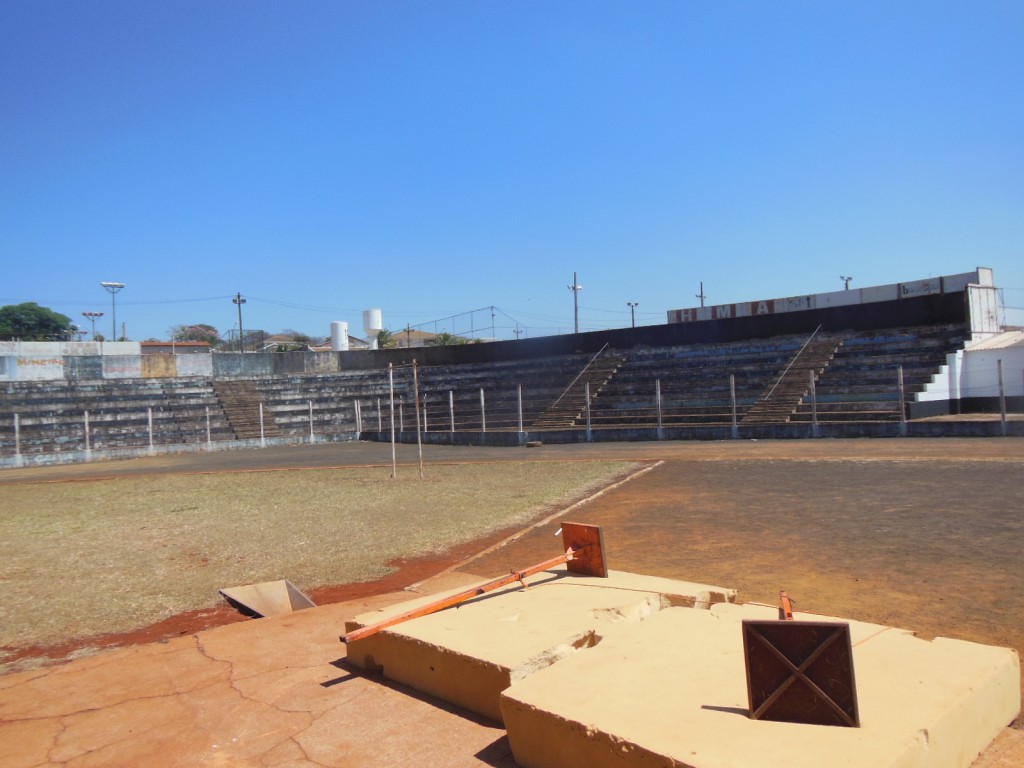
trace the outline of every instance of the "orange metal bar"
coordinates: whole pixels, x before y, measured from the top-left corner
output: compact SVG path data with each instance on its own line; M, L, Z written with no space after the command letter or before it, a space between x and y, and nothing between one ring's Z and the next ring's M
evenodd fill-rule
M787 620L794 620L793 611L793 602L786 591L780 591L780 598L781 605L780 610L780 619Z
M402 613L374 624L350 632L340 637L341 642L346 644L369 637L387 628L412 619L438 612L517 581L522 581L529 576L572 560L574 555L584 548L567 550L565 554L560 555L543 562L495 579L479 586Z

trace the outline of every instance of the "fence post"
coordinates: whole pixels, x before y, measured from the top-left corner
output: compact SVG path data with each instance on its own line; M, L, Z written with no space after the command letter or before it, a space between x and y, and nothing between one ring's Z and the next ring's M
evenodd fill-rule
M811 398L812 412L812 437L818 437L819 435L816 402L816 383L813 371L808 371L809 375L809 389Z
M313 405L311 400L308 401L309 411L309 432L310 442L312 445L315 441L314 433L313 414Z
M901 363L898 367L899 412L900 416L900 436L906 437L907 433L907 427L905 403L903 368Z
M391 451L392 465L392 479L396 479L397 475L397 463L396 458L395 435L394 402L393 365L394 364L388 363L388 372L390 408Z
M586 427L586 436L587 442L592 442L591 411L591 406L589 380L584 383L585 405Z
M148 407L147 410L148 436L148 440L149 444L148 449L149 454L153 455L154 449L153 420L152 407Z
M399 395L399 432L404 434L404 402L403 398Z
M85 446L85 450L87 454L91 453L90 429L89 414L88 410L84 410L84 426Z
M377 412L378 428L378 432L382 432L382 415L380 398L377 398L376 403L377 401Z
M663 437L662 406L662 400L660 379L656 379L656 402L657 424L657 439L662 441Z
M480 387L480 396L481 418L482 432L486 432L486 425L485 402L485 396L484 389Z
M997 361L998 384L1001 419L1001 433L1003 437L1007 436L1007 413L1004 384L1003 373L1002 358Z
M259 412L260 434L260 442L261 448L266 446L265 440L264 423L263 403L259 403Z
M523 433L523 418L522 395L522 388L521 384L517 384L517 403L518 425L518 429L519 433Z
M419 479L423 480L424 475L423 468L423 458L422 437L420 419L420 404L418 386L418 369L417 362L414 358L413 364L414 400L414 406L416 415L417 442L419 466Z
M450 430L453 434L455 431L455 426L454 405L453 394L452 390L449 390L449 403L450 425Z
M17 467L22 465L22 459L20 447L20 420L18 412L13 414L14 422L15 452L15 459Z
M357 397L354 401L354 409L356 424L356 430L358 436L363 430L362 429L361 405Z
M730 373L729 378L730 395L731 409L731 436L734 440L738 438L738 431L737 408L735 385L735 375Z
M208 405L205 408L206 421L207 445L207 450L212 450L211 422L210 417L210 410Z

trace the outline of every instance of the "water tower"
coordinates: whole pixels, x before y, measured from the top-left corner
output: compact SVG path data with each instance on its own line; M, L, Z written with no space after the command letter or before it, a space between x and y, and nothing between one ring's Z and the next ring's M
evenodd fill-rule
M349 346L348 322L343 321L333 321L331 324L331 347L332 351L349 351Z
M370 349L378 349L378 335L383 328L382 321L382 311L379 309L369 309L363 311L363 325L367 338L368 344Z

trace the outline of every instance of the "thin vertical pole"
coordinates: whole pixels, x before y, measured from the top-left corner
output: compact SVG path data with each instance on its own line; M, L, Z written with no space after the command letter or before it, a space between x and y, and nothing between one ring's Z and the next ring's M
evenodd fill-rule
M736 400L735 377L734 373L729 375L730 396L731 408L731 434L733 439L738 438L737 402Z
M517 387L517 403L518 425L518 430L521 434L524 431L523 426L523 417L522 394L522 386L520 383Z
M426 395L424 395L422 403L423 429L424 433L429 432L428 411L427 400Z
M907 433L907 428L905 402L904 382L903 373L903 367L901 363L898 367L899 412L900 418L900 435L905 437Z
M1004 438L1007 434L1007 411L1005 395L1002 360L1000 358L997 362L998 383L1001 420L1001 431Z
M20 446L20 421L19 414L15 412L14 416L15 455L17 464L20 465L22 460Z
M392 469L391 479L397 478L397 468L395 439L394 400L393 364L389 362L388 368L390 411L391 447Z
M205 408L206 423L207 447L208 450L212 449L211 425L210 414L210 410L208 405Z
M485 396L484 389L480 387L480 397L481 419L481 431L486 433L486 425L485 402Z
M354 408L356 423L356 429L357 433L361 434L362 430L362 425L361 406L359 400L355 398L354 403Z
M586 434L588 443L592 441L591 418L591 410L590 391L589 380L584 383L585 406L586 428Z
M450 426L450 430L453 434L455 431L454 401L452 390L449 390L449 404Z
M264 419L263 404L259 402L259 410L260 432L260 441L261 447L265 447Z
M87 453L91 452L90 431L89 413L87 409L84 412L84 421L85 443L85 449Z
M418 382L418 369L417 362L414 358L413 363L414 393L414 405L416 412L417 442L418 449L419 471L419 478L423 480L423 454L420 416Z
M662 405L662 400L660 379L656 379L656 401L657 423L657 437L659 440L663 439Z
M378 432L382 432L382 415L380 398L377 398L377 408Z
M148 432L149 446L149 452L153 454L154 447L153 424L153 417L152 408L148 406L147 411Z
M313 405L311 400L308 401L309 413L309 436L311 444L315 442L314 432L313 415Z
M808 371L809 375L809 390L811 398L812 412L812 434L814 437L818 437L818 423L816 401L816 384L813 371Z
M399 427L399 432L404 434L404 403L403 399L400 395L398 400L399 406L399 417L398 421Z

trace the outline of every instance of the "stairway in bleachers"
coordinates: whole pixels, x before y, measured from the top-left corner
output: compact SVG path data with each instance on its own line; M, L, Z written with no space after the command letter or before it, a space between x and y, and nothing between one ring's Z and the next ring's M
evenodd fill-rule
M590 398L592 403L614 376L624 361L624 357L608 354L593 361L560 397L533 421L533 429L572 429L584 415L586 407L586 389L589 384Z
M794 357L776 380L771 389L756 401L739 422L744 425L761 424L783 424L788 422L810 389L810 376L814 375L815 381L825 371L841 345L842 341L829 334L817 334Z
M252 382L245 380L220 380L214 382L214 389L226 417L237 439L251 439L265 437L279 437L281 432L269 408L264 408L261 428L260 407L262 401Z

